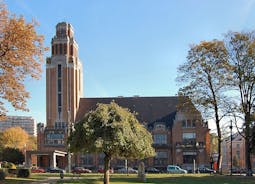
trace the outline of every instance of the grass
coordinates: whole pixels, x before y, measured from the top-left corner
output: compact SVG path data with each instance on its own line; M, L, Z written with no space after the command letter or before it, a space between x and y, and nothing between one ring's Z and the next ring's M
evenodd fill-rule
M110 180L110 184L145 184L143 183L150 184L216 184L214 183L221 184L255 184L255 177L235 176L214 175L194 174L183 175L163 174L148 174L145 182L143 182L137 178L137 175L131 174L128 176L124 174L112 174ZM82 175L79 179L70 177L73 175L65 175L64 180L59 179L59 174L33 174L31 178L27 179L15 178L8 178L4 181L0 181L0 184L29 184L33 182L38 183L44 179L54 179L54 183L61 184L76 184L80 183L85 184L103 184L103 174L87 174Z

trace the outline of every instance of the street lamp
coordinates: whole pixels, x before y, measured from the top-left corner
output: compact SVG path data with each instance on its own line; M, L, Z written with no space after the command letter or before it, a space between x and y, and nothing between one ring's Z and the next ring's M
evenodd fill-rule
M231 166L230 170L230 174L232 177L232 164L233 166L232 161L232 140L233 142L232 133L232 128L233 130L232 121L231 119L230 123L230 127L229 125L230 131L230 164L231 164L230 168Z
M68 167L67 170L69 174L71 171L71 156L70 147L70 143L68 143L67 154L68 159L67 157L68 161ZM71 119L70 110L68 110L68 119L67 132L68 138L70 136L71 130L72 126L71 128Z
M212 154L210 157L210 166L212 170L213 168L213 164L214 162Z

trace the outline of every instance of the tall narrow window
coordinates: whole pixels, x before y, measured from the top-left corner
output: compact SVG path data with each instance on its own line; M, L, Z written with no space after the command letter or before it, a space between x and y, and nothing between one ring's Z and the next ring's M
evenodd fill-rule
M61 78L61 65L59 63L58 68L58 78Z
M61 44L59 44L60 53L62 56L63 52L63 45Z
M58 82L58 92L61 92L61 79L59 77Z
M55 51L56 56L58 53L58 45L56 45L58 44L54 45Z
M61 96L62 98L61 94L58 94L58 105L60 108L61 104Z

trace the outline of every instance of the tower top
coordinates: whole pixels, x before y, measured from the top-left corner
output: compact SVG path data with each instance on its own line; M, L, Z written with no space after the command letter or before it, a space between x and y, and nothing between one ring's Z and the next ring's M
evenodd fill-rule
M62 38L66 37L73 38L74 32L73 26L69 23L65 22L61 22L57 24L56 27L56 37L58 38Z

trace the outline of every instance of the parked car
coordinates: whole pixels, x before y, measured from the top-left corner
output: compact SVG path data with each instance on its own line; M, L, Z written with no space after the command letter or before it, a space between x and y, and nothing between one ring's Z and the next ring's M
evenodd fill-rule
M178 166L174 165L168 165L167 167L167 171L168 173L179 174L186 174L187 172L188 171L183 169Z
M50 167L52 168L48 168L46 171L46 172L55 173L65 173L65 170L62 169L57 167L54 168Z
M130 167L126 168L125 167L123 168L119 169L115 172L120 173L133 173L137 174L138 172L138 171Z
M72 173L78 174L85 173L91 173L92 171L88 169L81 167L75 167L74 169L73 167Z
M99 168L98 171L100 173L104 173L104 169L103 168ZM109 170L110 173L114 173L114 171L111 167Z
M153 167L150 167L146 169L145 172L148 173L161 173L160 170L157 169Z
M196 173L207 173L214 174L217 172L215 170L204 167L201 167L196 169Z
M232 172L234 174L246 174L246 171L248 170L241 168L232 168ZM229 172L230 174L231 170L229 170Z
M38 167L32 167L31 170L32 173L45 173L45 169Z

